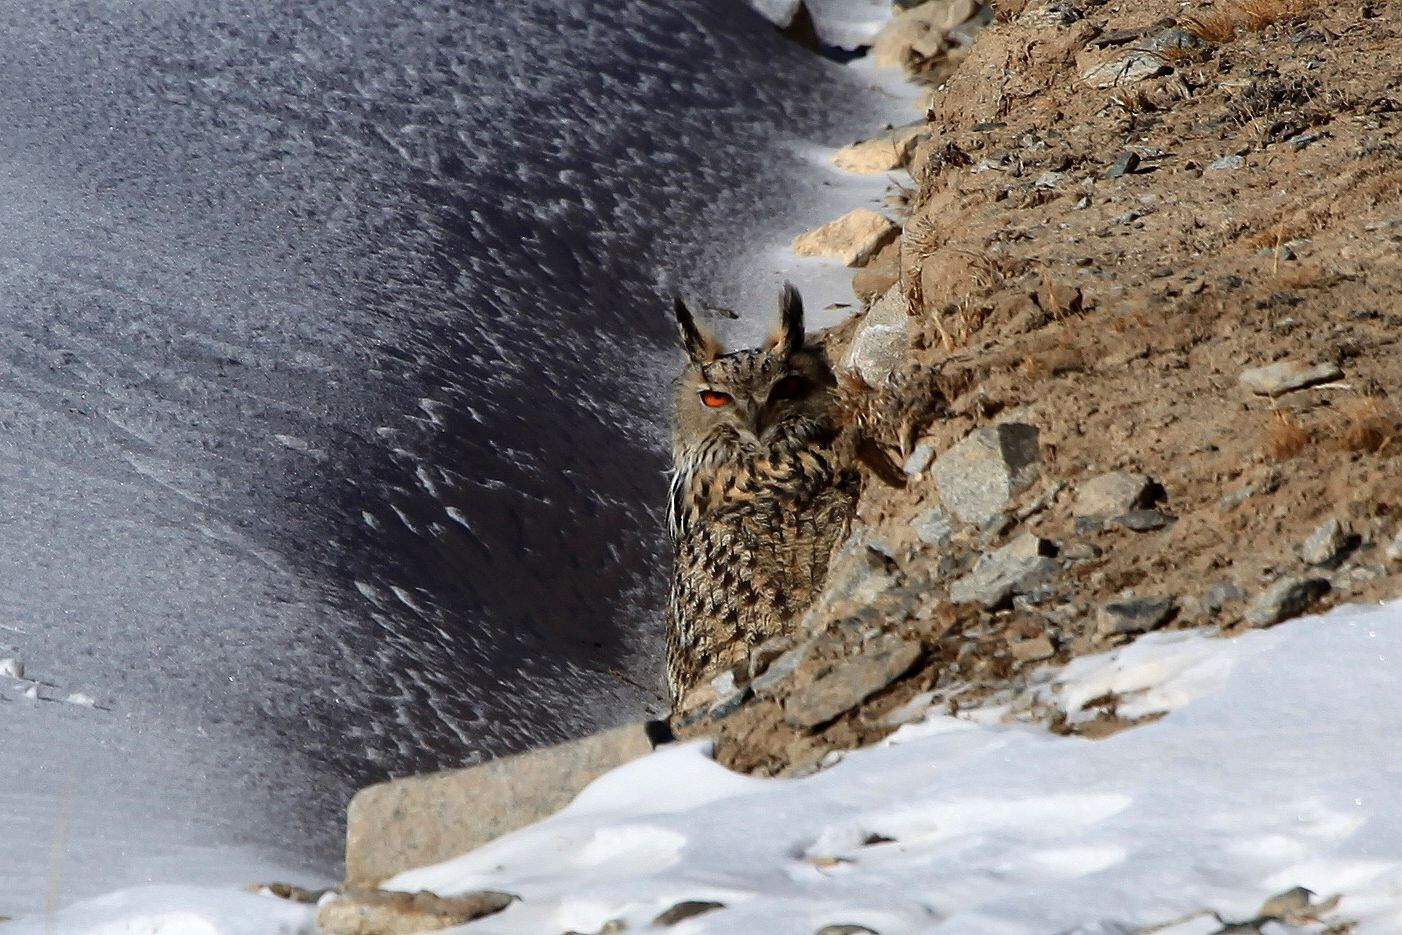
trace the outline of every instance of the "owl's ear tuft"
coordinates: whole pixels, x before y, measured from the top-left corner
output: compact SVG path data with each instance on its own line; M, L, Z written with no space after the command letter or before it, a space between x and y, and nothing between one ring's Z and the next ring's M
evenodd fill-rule
M781 294L778 325L770 339L772 350L787 357L793 355L802 348L804 341L804 319L802 298L792 283L786 282Z
M697 323L694 314L682 297L678 296L674 300L674 309L679 329L679 333L683 349L692 362L702 364L712 362L719 356L720 345L712 334Z

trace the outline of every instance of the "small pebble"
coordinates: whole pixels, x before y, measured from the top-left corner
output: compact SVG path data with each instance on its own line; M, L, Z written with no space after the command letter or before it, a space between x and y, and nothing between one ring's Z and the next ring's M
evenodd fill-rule
M1132 511L1112 518L1110 522L1138 532L1152 531L1164 528L1172 522L1173 518L1158 510L1148 509Z
M1222 171L1239 169L1245 165L1245 157L1234 154L1221 157L1207 166L1208 171Z

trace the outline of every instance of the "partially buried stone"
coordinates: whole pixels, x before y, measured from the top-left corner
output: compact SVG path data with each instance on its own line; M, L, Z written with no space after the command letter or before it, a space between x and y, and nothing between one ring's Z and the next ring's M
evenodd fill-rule
M900 235L900 228L886 217L871 209L858 208L822 226L799 235L792 242L792 250L800 256L824 256L837 258L845 265L853 267L862 266L877 254L880 249Z
M952 537L954 530L948 514L941 507L933 507L921 512L911 521L911 525L917 536L924 543L934 546L942 546L948 543Z
M1166 73L1172 70L1163 59L1149 52L1141 52L1135 51L1121 59L1096 65L1086 70L1081 77L1084 82L1094 88L1105 88L1123 86Z
M903 472L909 476L915 476L921 474L926 470L933 459L935 451L933 445L923 442L916 445L903 465Z
M844 369L855 370L870 386L879 386L886 382L897 367L905 363L910 346L910 320L905 299L898 284L892 286L864 315L843 362Z
M1225 156L1219 158L1207 166L1207 169L1211 171L1225 171L1239 169L1245 165L1245 158L1240 155L1233 154Z
M1245 612L1245 621L1255 627L1265 627L1302 614L1317 600L1330 591L1329 581L1319 577L1285 576L1278 579L1265 589L1251 604Z
M665 927L669 927L687 919L712 911L725 908L725 904L713 901L688 900L676 904L658 915L653 921L653 925Z
M1246 591L1233 581L1221 581L1210 586L1202 598L1202 605L1211 612L1218 612L1229 603L1246 598Z
M1147 632L1157 628L1167 621L1174 608L1173 599L1157 597L1134 597L1108 603L1102 606L1097 613L1097 634L1104 636Z
M1163 498L1163 488L1146 475L1132 472L1111 472L1096 476L1079 485L1072 509L1073 516L1103 518L1122 515L1138 510L1147 509Z
M909 671L923 654L920 645L887 634L873 640L857 655L841 660L829 672L790 695L784 703L784 720L791 725L802 728L812 728L832 720L888 686Z
M1301 361L1283 361L1278 363L1246 370L1241 373L1238 381L1241 386L1253 393L1275 397L1291 391L1338 379L1343 375L1338 366L1332 363L1308 364Z
M1330 517L1318 526L1299 549L1300 558L1307 564L1317 566L1333 566L1350 550L1356 540L1349 530L1335 517Z
M409 935L455 927L505 909L516 897L506 893L485 891L453 897L441 897L428 892L408 893L353 887L343 894L320 904L317 914L317 931L328 935Z
M1112 517L1110 522L1138 532L1152 531L1163 528L1173 521L1171 517L1159 510L1136 510L1118 516Z

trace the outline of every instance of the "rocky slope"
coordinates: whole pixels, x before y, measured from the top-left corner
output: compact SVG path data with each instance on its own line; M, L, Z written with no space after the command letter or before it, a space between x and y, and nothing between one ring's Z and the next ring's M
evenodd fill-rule
M1031 672L1165 628L1210 627L1228 635L1340 602L1370 601L1402 593L1402 424L1397 403L1402 180L1397 133L1401 78L1358 63L1385 61L1400 47L1402 2L1343 7L1288 1L1000 4L971 46L960 45L973 8L938 0L901 14L877 41L874 53L931 79L927 121L883 133L838 155L839 165L893 173L889 208L899 232L866 220L869 243L848 249L867 311L827 339L847 368L851 430L860 437L868 478L855 534L834 563L829 591L792 638L773 643L687 700L672 725L680 736L716 735L722 763L764 775L812 771L844 749L872 742L928 709L1004 702L1012 716L1044 718L1053 729L1099 736L1126 726L1114 697L1095 698L1073 713L1018 703Z

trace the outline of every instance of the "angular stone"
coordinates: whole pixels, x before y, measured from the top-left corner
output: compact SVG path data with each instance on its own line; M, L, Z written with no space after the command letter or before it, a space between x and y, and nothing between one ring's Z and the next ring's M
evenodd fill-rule
M1329 566L1334 564L1346 554L1357 540L1345 526L1335 517L1331 517L1318 526L1299 549L1299 556L1307 564L1317 566Z
M653 722L636 722L567 743L491 761L478 766L389 781L362 789L351 801L348 811L346 866L347 882L358 885L373 884L406 870L435 863L468 852L508 832L546 817L568 804L583 787L607 771L649 753L661 728Z
M1243 371L1239 377L1239 385L1255 394L1275 397L1291 391L1338 379L1344 376L1339 367L1333 363L1308 364L1301 361L1283 361L1278 363Z
M1246 161L1243 156L1236 154L1230 154L1218 158L1207 166L1207 171L1228 171L1241 168L1245 165Z
M808 652L814 644L814 640L810 640L784 652L768 665L763 672L752 680L750 688L758 697L770 697L779 687L796 672Z
M877 174L902 168L908 164L911 154L918 143L930 133L929 124L922 123L895 128L875 137L850 144L837 151L832 157L832 161L840 168L859 174Z
M903 472L908 476L915 476L921 474L926 470L933 459L935 450L932 444L922 442L917 445L908 457L902 467Z
M950 600L956 603L977 603L989 609L1005 607L1015 595L1027 593L1051 580L1060 570L1060 565L1051 557L1055 552L1055 545L1031 534L1024 534L1000 549L981 556L968 574L952 583L949 589Z
M844 368L856 371L868 385L878 386L886 382L894 371L905 363L910 347L910 320L905 299L898 285L894 285L873 304L865 314L842 362Z
M455 897L441 897L428 892L407 893L352 887L345 893L321 903L317 912L318 932L328 935L405 935L447 929L502 911L517 897L510 894L492 891L477 892Z
M799 235L792 242L792 251L801 256L819 256L838 258L845 266L854 267L865 265L885 246L899 236L900 228L884 215L867 208L858 208L822 226Z
M1122 515L1152 506L1162 496L1162 488L1146 475L1132 472L1110 472L1093 477L1078 487L1076 499L1072 507L1072 515L1076 517L1108 518Z
M857 655L841 660L832 670L790 695L784 703L784 719L788 724L806 729L818 726L834 719L888 686L910 670L924 653L919 644L905 641L888 634L873 640Z
M911 521L911 525L919 539L926 544L939 547L948 543L953 535L954 529L947 513L939 507L933 507L920 513Z
M1254 627L1265 627L1302 614L1318 599L1329 592L1331 587L1326 579L1315 577L1285 576L1278 579L1269 586L1253 601L1244 614L1245 620Z
M1055 653L1055 648L1049 638L1045 636L1039 636L1034 638L1011 643L1009 648L1013 658L1020 662L1040 661L1052 657Z
M1150 52L1193 50L1202 48L1205 44L1201 38L1179 26L1174 26L1163 30L1142 43L1138 48Z
M1006 509L1012 498L1036 482L1040 474L1039 432L1034 426L1018 423L1006 423L974 430L959 443L939 456L931 469L943 506L965 523L981 526Z
M1082 73L1082 80L1092 88L1106 88L1122 86L1167 73L1172 70L1165 61L1152 53L1135 51L1122 58L1092 66Z
M1168 598L1152 597L1133 597L1104 604L1097 612L1097 634L1103 636L1147 632L1157 628L1167 621L1174 608L1174 601Z

